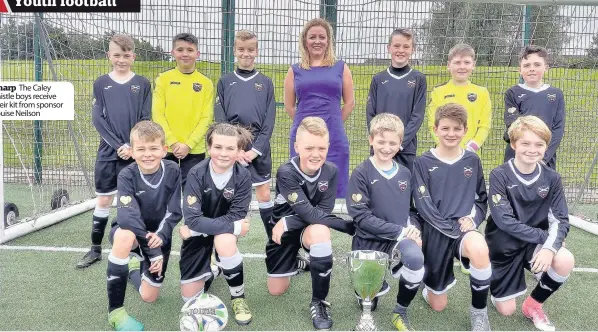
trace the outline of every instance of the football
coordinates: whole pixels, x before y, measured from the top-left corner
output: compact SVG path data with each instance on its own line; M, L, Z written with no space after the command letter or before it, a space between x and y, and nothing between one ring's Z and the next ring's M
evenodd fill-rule
M199 296L191 299L184 304L179 315L180 329L182 331L219 331L224 329L228 320L228 311L222 300L214 295L206 293L204 293Z

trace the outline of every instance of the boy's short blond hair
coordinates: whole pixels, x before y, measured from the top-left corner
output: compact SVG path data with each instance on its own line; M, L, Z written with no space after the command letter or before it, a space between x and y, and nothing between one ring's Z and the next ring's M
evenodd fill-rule
M131 144L134 144L134 137L136 137L140 140L144 142L152 142L156 140L160 140L161 145L165 145L165 133L162 127L158 123L148 120L144 120L139 122L131 129L130 136L130 140Z
M455 121L467 128L467 117L468 119L467 111L464 106L456 103L448 103L437 108L435 115L435 120L434 124L437 128L441 119L450 119Z
M552 133L546 124L539 118L535 116L527 115L529 116L522 116L515 120L511 125L508 130L508 135L511 143L513 144L523 136L524 132L528 131L532 132L538 136L548 145L551 141Z
M241 41L245 41L255 39L256 41L256 46L258 46L258 42L257 35L253 32L246 30L241 30L236 33L234 42L236 46L236 44L237 40Z
M470 56L474 61L475 59L475 51L472 46L469 45L464 43L459 43L454 46L449 50L448 57L448 62L452 61L453 58L457 56Z
M297 132L298 136L301 131L305 131L313 135L324 137L328 135L329 133L327 126L325 122L322 118L318 117L311 116L303 119L299 125Z
M397 133L402 141L404 137L404 125L400 118L394 114L388 113L382 113L377 115L371 120L369 134L372 138L384 132L390 132Z
M135 46L133 38L127 35L121 34L116 34L111 37L110 42L118 46L123 52L127 52L129 51L134 52L135 50Z

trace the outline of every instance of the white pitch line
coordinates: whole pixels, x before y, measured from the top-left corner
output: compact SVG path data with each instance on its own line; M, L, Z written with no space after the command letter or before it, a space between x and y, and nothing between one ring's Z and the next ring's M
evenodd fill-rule
M66 252L87 253L90 248L64 247L36 246L20 246L4 245L0 245L0 250L15 251L26 251L49 252ZM575 272L594 273L598 273L598 268L575 267L573 271ZM244 258L255 259L263 259L266 257L265 254L246 253L242 255ZM180 256L180 251L171 251L171 255L176 256ZM102 252L106 254L110 253L110 249L103 249ZM456 263L455 266L459 266Z
M89 250L89 248L63 247L36 246L20 246L0 245L0 250L17 251L27 251L50 252L66 252L87 253ZM247 253L242 256L248 258L266 258L265 254L257 254ZM180 256L180 251L171 251L171 255L176 256ZM106 254L110 253L110 249L103 249L102 252Z

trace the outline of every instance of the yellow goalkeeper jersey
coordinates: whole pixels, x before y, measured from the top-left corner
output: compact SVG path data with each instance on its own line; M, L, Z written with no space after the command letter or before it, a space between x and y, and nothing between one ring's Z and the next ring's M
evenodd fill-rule
M191 154L200 154L206 152L205 135L209 126L213 121L213 113L215 92L212 81L197 71L188 74L182 73L177 67L160 74L156 79L155 89L153 94L152 111L152 119L163 127L166 137L166 143L171 151L170 146L177 142L183 143L189 146Z
M450 80L446 83L438 86L434 88L431 94L431 100L428 106L427 112L429 129L437 145L439 139L434 135L433 130L435 118L435 113L437 108L448 103L458 103L466 108L468 115L468 131L461 143L462 148L466 148L468 142L473 141L479 148L483 145L489 134L492 116L491 101L488 90L484 87L472 83L468 81L466 85L460 86L455 85L453 81Z

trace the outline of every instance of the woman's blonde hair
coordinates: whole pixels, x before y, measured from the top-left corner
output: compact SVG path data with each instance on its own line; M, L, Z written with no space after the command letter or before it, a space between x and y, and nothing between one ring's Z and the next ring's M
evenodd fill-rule
M320 18L316 18L307 22L304 26L301 32L299 40L300 67L304 69L310 69L311 66L309 53L306 48L307 34L311 28L319 26L324 28L326 32L328 39L328 43L322 63L322 66L331 66L335 64L337 60L335 54L333 43L334 36L332 27L329 22L324 19Z

